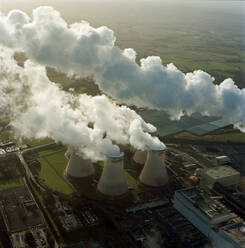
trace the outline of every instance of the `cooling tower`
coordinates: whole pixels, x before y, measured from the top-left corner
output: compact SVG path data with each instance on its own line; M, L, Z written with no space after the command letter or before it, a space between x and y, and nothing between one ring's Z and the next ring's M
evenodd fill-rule
M123 167L123 163L124 153L121 153L120 156L116 157L107 156L102 174L97 187L98 191L104 195L111 198L116 197L122 196L126 193L127 193L128 189L125 176Z
M137 150L134 155L133 160L135 163L143 165L145 164L147 157L147 151L143 151Z
M143 169L139 177L139 181L144 185L154 187L160 187L166 185L168 181L168 177L165 162L165 149L163 150L154 150L148 151L147 156L147 158Z
M70 159L66 168L66 175L72 179L84 179L93 176L94 172L94 168L92 163L91 160L83 159L80 155L75 152L72 152L71 156L70 154Z

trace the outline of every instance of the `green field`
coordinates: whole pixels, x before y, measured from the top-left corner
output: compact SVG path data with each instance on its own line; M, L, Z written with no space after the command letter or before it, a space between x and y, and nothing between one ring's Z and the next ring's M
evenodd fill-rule
M38 158L38 160L41 164L41 170L39 174L39 177L44 180L44 182L47 186L53 190L60 192L64 194L70 194L74 192L74 189L65 178L64 175L64 171L67 164L67 160L64 156L64 151L63 151L50 155L43 155ZM50 153L51 150L48 150L43 152L40 154Z
M39 173L39 177L44 181L42 182L51 189L68 195L75 191L75 190L79 192L83 195L91 197L97 197L96 186L86 182L78 182L74 181L69 183L64 176L64 171L67 165L68 161L64 155L66 149L59 146L54 148L45 150L34 154L32 154L32 158L37 158L41 165L41 169ZM125 165L125 175L129 188L137 188L137 181L138 173L132 166L131 168L130 159L127 159L127 165ZM95 179L99 180L102 172L103 166L103 161L94 164L95 172Z
M0 180L0 189L8 188L12 187L21 186L19 185L24 185L24 182L22 178L20 177L16 178L15 178L7 180Z
M194 135L190 133L186 132L179 133L175 135L169 136L170 138L181 139L197 141L219 142L241 143L244 143L245 141L245 133L242 133L236 130L232 131L234 132L230 132L219 134L214 134L199 136Z

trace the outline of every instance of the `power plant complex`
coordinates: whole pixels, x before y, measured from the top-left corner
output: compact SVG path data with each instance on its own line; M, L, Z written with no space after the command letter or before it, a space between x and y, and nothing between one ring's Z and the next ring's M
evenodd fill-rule
M150 213L156 221L160 232L170 235L176 242L188 248L203 248L210 244L214 244L214 247L221 247L238 248L245 247L245 224L243 220L245 216L244 205L244 192L236 191L241 189L241 173L227 164L218 165L215 158L212 165L206 167L196 164L196 160L188 155L176 152L176 146L172 147L170 143L167 148L151 149L145 151L126 149L118 155L105 155L104 160L93 164L91 160L84 159L76 150L69 148L64 155L69 159L65 172L68 179L76 179L82 182L87 183L91 190L89 197L107 204L105 210L112 208L115 212L114 220L127 233L126 238L140 247L153 247L140 245L138 240L147 240L147 223L153 224L149 218ZM127 206L120 216L120 209L123 205ZM135 225L139 219L143 220L142 224ZM168 198L170 193L174 198ZM127 228L130 222L131 228ZM89 178L93 180L83 180ZM173 192L172 187L176 187Z

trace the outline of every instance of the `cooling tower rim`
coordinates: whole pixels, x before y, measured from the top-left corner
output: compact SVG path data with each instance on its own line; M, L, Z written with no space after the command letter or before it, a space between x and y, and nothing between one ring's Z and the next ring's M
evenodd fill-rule
M154 149L154 148L147 150L149 151L157 153L157 152L161 153L159 152L167 151L165 150L167 149L165 145L163 148Z
M124 156L124 152L122 152L118 155L112 155L106 154L106 158L109 159L113 160L116 159L117 160L118 159L122 159Z

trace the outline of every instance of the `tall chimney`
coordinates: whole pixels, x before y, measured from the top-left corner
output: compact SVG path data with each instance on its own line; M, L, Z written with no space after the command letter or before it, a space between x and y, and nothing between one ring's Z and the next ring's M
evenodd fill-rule
M123 163L124 153L121 153L118 157L107 156L102 174L97 186L98 191L104 195L110 197L116 197L124 195L128 190L128 188L125 176L123 167Z
M147 157L147 151L145 151L137 150L134 155L133 157L133 161L138 164L143 165L145 164Z
M80 155L73 151L70 156L70 158L68 164L66 168L65 174L72 179L84 179L93 176L94 172L94 168L92 163L91 160L85 159L80 156Z
M160 187L166 185L168 182L168 176L165 163L165 149L163 150L152 150L148 151L147 158L143 169L139 177L139 181L144 185L154 187Z

